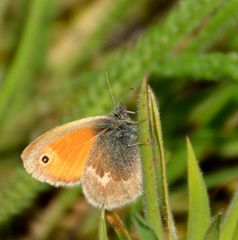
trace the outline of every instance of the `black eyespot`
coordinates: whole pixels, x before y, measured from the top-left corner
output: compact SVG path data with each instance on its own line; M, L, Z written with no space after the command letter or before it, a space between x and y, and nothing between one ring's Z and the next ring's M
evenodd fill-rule
M47 155L43 155L41 159L42 162L44 163L48 163L49 161L49 157Z

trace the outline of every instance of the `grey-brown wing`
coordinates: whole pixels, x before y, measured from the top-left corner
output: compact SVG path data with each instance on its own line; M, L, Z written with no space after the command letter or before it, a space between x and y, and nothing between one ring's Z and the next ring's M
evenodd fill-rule
M134 145L130 146L131 139L128 137L119 138L114 134L102 134L97 140L90 154L82 179L82 183L83 191L88 201L94 206L109 209L120 207L134 201L136 199L142 194L142 176L141 163L139 153L138 146Z

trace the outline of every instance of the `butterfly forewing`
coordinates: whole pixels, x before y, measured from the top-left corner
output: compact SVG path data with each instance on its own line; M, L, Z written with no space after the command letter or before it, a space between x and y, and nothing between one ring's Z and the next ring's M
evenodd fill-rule
M100 125L100 122L107 118L103 116L101 117L94 117L72 122L56 128L46 133L37 139L24 150L21 156L26 170L39 180L49 183L56 186L78 184L83 173L89 153L97 138L100 133L95 129L95 125Z

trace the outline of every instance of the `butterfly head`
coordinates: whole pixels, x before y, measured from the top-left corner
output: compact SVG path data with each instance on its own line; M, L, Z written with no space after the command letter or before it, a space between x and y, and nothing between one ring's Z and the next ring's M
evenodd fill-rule
M116 119L122 120L126 120L130 119L128 113L128 112L126 108L123 104L119 103L114 110L112 114Z

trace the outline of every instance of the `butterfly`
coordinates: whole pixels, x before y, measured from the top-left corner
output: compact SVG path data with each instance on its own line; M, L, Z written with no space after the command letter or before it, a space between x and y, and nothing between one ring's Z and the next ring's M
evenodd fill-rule
M142 194L142 176L141 161L139 153L138 144L136 143L137 131L135 123L130 118L126 109L122 104L118 104L110 115L90 117L68 123L50 130L38 138L25 148L21 156L25 169L35 178L39 180L55 186L71 186L81 184L83 192L86 198L93 206L110 210L116 208L121 207L134 201Z

